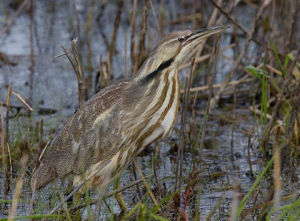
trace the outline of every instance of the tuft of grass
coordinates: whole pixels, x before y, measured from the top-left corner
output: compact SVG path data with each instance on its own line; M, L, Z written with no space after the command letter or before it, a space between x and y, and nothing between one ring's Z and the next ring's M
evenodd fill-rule
M55 215L39 214L34 214L36 215L22 216L17 216L12 219L15 220L21 220L36 219L49 219L62 218L62 216L60 215ZM0 221L5 221L8 219L4 218L0 218Z

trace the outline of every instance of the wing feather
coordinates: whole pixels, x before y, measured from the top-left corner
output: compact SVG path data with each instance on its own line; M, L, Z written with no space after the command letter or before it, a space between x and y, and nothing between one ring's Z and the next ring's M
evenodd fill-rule
M76 174L81 174L91 165L101 160L105 159L118 150L118 145L121 139L117 135L119 131L119 111L122 93L125 89L129 81L123 81L105 88L88 100L83 107L74 114L71 119L69 119L62 130L54 139L44 155L41 163L32 176L32 184L33 182L36 188L41 188L54 179L58 177L62 177L72 172Z

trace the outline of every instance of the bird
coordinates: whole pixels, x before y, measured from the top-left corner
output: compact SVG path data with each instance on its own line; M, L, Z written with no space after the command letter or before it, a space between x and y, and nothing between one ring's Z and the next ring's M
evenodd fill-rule
M174 126L178 113L180 102L180 84L178 70L179 66L184 62L192 58L194 49L210 36L225 30L228 26L223 25L213 27L203 28L196 31L188 30L173 32L165 36L154 48L133 77L113 84L101 90L87 101L66 123L62 130L54 138L43 154L40 163L33 172L31 182L32 189L38 190L57 178L62 178L70 174L74 176L73 185L76 186L85 181L88 188L96 190L100 198L104 196L110 183L124 171L141 151L156 140L166 137Z

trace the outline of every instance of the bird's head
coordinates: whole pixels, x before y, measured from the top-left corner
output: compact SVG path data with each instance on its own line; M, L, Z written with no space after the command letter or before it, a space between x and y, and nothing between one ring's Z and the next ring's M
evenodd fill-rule
M174 32L167 35L162 40L155 48L150 55L157 57L156 58L163 62L173 58L174 63L177 67L185 61L192 57L193 53L197 47L199 45L207 38L210 36L223 31L229 27L227 26L217 26L213 27L205 28L197 31L193 31L189 30Z
M136 79L140 79L148 75L152 76L152 73L157 73L162 70L169 67L177 68L184 62L189 60L193 55L196 49L204 40L210 36L223 31L230 26L216 26L214 27L205 28L197 31L193 31L189 30L173 32L164 37L158 45L153 49L148 57L142 66L139 70Z

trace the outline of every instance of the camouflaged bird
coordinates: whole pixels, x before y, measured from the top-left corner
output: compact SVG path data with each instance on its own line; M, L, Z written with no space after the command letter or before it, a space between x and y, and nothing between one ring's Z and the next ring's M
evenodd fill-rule
M74 185L78 185L86 179L88 187L97 189L101 197L105 193L107 187L114 177L120 174L145 147L160 138L166 137L176 121L179 106L180 88L178 70L179 65L191 58L192 52L205 38L225 30L226 26L218 26L194 32L189 30L172 33L168 35L154 48L137 73L136 77L109 86L102 90L85 103L66 124L63 129L54 139L43 156L41 162L32 175L32 188L38 189L44 186L56 178L61 178L68 174L74 174Z

